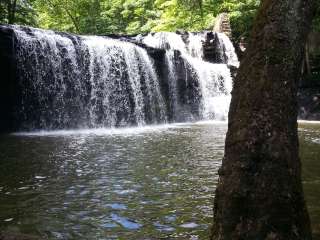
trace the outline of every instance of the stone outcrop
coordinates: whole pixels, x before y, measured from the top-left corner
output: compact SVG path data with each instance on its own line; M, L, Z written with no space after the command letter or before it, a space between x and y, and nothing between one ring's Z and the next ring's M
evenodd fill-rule
M230 38L232 37L232 33L231 28L230 21L229 17L227 13L220 13L216 18L215 26L214 27L213 31L216 32L224 33Z

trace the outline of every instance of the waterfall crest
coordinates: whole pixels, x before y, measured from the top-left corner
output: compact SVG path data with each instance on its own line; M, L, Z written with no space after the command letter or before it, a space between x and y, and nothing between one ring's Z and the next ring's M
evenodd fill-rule
M80 36L39 29L8 25L0 27L0 35L3 28L11 29L14 35L15 72L15 80L18 87L14 101L14 119L17 130L118 127L127 126L189 121L214 119L225 120L227 115L232 85L232 81L228 65L238 66L238 62L232 45L229 39L221 34L217 34L216 47L218 63L205 61L203 45L206 40L206 32L200 33L186 33L182 34L163 32L134 37Z

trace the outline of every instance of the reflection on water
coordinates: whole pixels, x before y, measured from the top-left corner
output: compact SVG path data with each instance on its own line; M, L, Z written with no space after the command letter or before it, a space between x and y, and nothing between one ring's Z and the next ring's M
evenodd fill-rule
M24 135L19 134L0 137L0 230L27 233L52 239L207 239L209 225L212 221L212 212L214 188L217 181L217 172L223 153L226 125L221 123L213 124L186 124L135 129L115 130L92 130L49 132L41 132ZM320 128L316 125L301 125L301 151L304 162L304 183L311 215L315 231L319 233L320 213L319 205L320 197L320 165L317 158L320 154L320 146L317 141L320 137Z
M314 235L314 240L320 240L320 124L312 123L301 123L299 127L300 139L300 155L302 160L303 178L303 182L305 194L306 199L312 224Z

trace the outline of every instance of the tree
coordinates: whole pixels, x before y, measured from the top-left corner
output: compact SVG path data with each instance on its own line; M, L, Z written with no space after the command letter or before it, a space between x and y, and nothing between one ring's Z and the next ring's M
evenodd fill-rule
M0 0L0 22L4 23L13 24L20 24L35 25L36 21L35 12L32 6L34 0Z
M208 0L155 0L155 7L159 16L160 17L148 21L152 31L167 31L184 30L191 31L212 30L215 16L219 13L219 7L223 1L219 0L214 1Z
M38 0L35 5L38 13L39 13L40 22L40 26L46 28L57 30L68 31L79 33L81 33L80 25L80 21L84 16L83 12L80 11L85 8L81 5L87 1L85 0L74 0L76 1L70 0Z
M17 8L17 0L8 0L6 1L7 5L7 12L8 18L7 16L8 22L9 24L13 24L15 21L15 16Z
M310 28L316 0L264 0L261 5L254 26L251 39L235 80L229 114L228 129L225 146L225 153L219 173L219 182L217 187L214 208L214 222L212 234L212 239L227 240L234 239L257 240L263 239L292 240L311 239L310 223L303 195L301 180L301 171L298 147L297 122L297 96L298 82L301 75L301 67L307 34Z

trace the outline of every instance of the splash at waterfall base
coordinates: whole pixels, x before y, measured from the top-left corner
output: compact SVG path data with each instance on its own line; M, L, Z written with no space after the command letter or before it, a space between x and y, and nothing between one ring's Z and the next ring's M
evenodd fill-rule
M0 98L2 112L1 123L1 132L64 129L125 127L204 120L226 120L229 105L232 82L230 67L237 67L239 63L229 38L223 34L210 32L192 33L171 33L165 32L134 36L79 36L32 28L18 26L2 25L0 29L0 63L3 68Z

